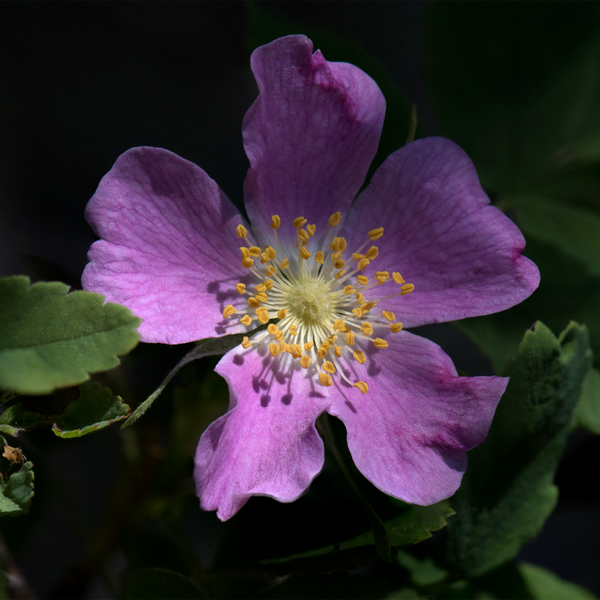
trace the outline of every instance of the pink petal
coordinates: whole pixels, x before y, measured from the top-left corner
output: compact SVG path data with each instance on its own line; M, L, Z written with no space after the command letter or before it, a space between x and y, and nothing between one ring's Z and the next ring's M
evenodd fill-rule
M536 289L539 283L539 272L534 263L521 255L526 243L517 227L498 209L489 205L489 200L480 185L474 166L466 154L451 141L441 138L427 138L413 142L390 156L376 172L370 184L351 209L345 223L349 250L353 251L364 241L369 230L383 226L386 233L376 244L379 248L379 257L364 273L372 276L376 270L399 271L406 281L416 285L413 293L381 303L382 308L395 312L398 319L408 327L488 314L504 310L524 300ZM369 297L376 293L381 297L395 292L388 282L381 290L376 289Z
M385 493L414 504L429 505L451 496L458 487L467 465L465 452L484 441L498 403L509 380L499 377L458 377L450 358L433 342L404 331L387 337L389 348L382 350L366 349L369 358L363 366L353 361L354 376L369 383L369 392L363 395L346 385L340 385L330 394L332 405L327 412L340 418L347 428L348 445L355 463L364 476Z
M291 502L302 494L322 468L324 460L323 444L313 424L318 416L329 404L324 388L312 384L306 377L306 371L299 371L299 361L295 361L295 370L290 369L291 356L287 354L274 359L263 348L262 357L257 350L245 351L240 346L226 354L215 368L228 382L231 396L229 411L209 426L200 439L196 455L195 477L197 493L203 510L217 510L217 516L222 520L230 519L253 495L269 496L282 502Z
M312 54L312 42L303 35L280 38L253 51L251 65L256 78L260 94L245 116L243 124L244 145L251 164L245 183L246 208L255 231L268 229L273 214L278 214L288 228L296 217L304 216L321 231L331 213L348 208L362 183L378 146L385 110L385 101L375 82L355 66L344 63L327 63L319 50Z
M237 210L213 180L199 167L166 150L141 146L123 153L100 184L86 209L86 218L101 239L93 244L88 255L90 262L86 267L82 279L84 289L101 293L110 301L123 304L144 320L140 328L142 341L177 344L246 330L235 319L224 321L221 313L227 304L240 305L243 301L233 286L245 275L235 229L238 224L245 222Z

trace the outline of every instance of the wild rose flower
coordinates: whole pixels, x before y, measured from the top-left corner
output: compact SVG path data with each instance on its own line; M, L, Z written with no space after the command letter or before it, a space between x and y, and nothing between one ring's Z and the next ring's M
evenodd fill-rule
M140 328L143 341L174 344L247 331L242 344L224 355L215 370L229 382L231 408L204 431L197 448L195 476L200 505L224 520L234 515L252 495L266 495L286 503L299 497L324 465L323 444L314 422L323 411L339 418L346 425L348 445L358 469L381 491L411 503L430 504L450 496L457 488L467 464L465 452L484 441L497 404L508 382L500 377L458 377L450 358L434 343L408 332L404 328L498 312L521 302L539 285L537 267L521 254L526 242L514 224L488 202L469 158L452 142L437 137L415 141L389 156L354 203L377 148L386 104L376 84L358 68L346 63L328 63L305 36L289 36L257 49L250 60L260 93L243 121L244 145L251 165L244 186L249 225L212 179L199 167L163 149L137 147L124 153L101 182L85 214L101 239L92 245L83 278L84 288L102 293L110 301L124 304L144 320Z

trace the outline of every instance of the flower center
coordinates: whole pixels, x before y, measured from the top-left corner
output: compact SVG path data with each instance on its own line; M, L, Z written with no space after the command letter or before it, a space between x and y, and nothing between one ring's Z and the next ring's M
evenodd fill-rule
M317 375L319 383L324 386L333 386L332 375L337 375L364 393L368 392L368 384L363 381L351 382L348 378L353 369L343 370L343 361L355 360L361 364L366 363L365 344L371 343L378 349L388 348L387 342L380 337L373 337L375 328L384 328L393 333L399 332L403 327L392 312L382 310L379 315L371 312L381 302L398 295L403 296L413 291L415 285L406 283L399 272L376 271L372 277L363 274L380 253L376 245L361 253L369 243L382 237L384 229L380 228L369 231L367 240L351 255L352 267L346 267L351 258L343 258L347 245L344 237L335 237L335 231L341 222L342 216L338 211L329 218L330 229L313 255L310 251L311 239L315 236L316 225L308 225L305 217L298 217L293 222L295 233L293 251L284 253L277 234L282 222L276 214L272 219L274 246L267 245L263 248L248 243L248 231L240 224L236 229L238 237L248 245L240 247L243 267L249 270L256 278L255 292L251 293L245 283L238 283L235 288L239 294L248 297L245 307L225 306L222 318L229 319L242 313L238 321L249 329L268 324L268 328L243 339L242 346L248 350L268 343L268 351L275 360L299 360L302 368L308 371L309 376ZM401 290L381 298L373 298L372 289L389 281L399 284Z
M296 319L300 324L306 327L316 326L326 322L330 319L334 310L335 304L334 298L326 285L311 277L307 277L302 279L292 286L287 298L287 304L289 308L290 315Z

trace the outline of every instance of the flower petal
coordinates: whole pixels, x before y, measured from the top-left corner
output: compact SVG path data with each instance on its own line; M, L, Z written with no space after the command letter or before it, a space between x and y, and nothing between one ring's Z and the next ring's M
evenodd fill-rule
M357 67L344 63L328 63L319 50L312 54L312 42L303 35L280 38L253 51L251 65L256 78L260 94L245 116L243 124L244 145L251 164L245 183L246 209L255 230L268 230L272 214L278 214L287 227L297 216L304 216L320 230L332 213L348 207L361 186L376 151L381 132L385 109L385 100L375 82Z
M229 411L210 425L201 437L196 454L195 476L197 493L203 510L217 510L217 516L222 520L230 519L253 495L265 495L282 502L291 502L302 494L322 468L324 459L323 443L315 428L315 420L329 404L325 389L316 387L306 377L306 372L297 370L300 365L295 361L296 371L290 368L291 357L287 354L274 359L262 349L245 352L240 346L226 354L214 369L228 381L231 396Z
M81 277L84 289L101 293L110 301L123 304L144 320L140 328L142 341L177 344L246 330L234 319L224 321L221 313L227 304L240 304L242 299L233 287L245 274L241 264L240 245L235 233L236 224L246 223L237 210L213 180L199 167L173 153L157 148L142 147L132 149L122 154L102 181L86 208L86 218L101 239L93 244L88 255L90 261Z
M385 232L379 243L379 256L376 262L377 270L399 271L406 281L416 285L413 293L386 301L385 308L395 312L406 327L495 313L525 300L539 285L539 272L534 263L521 255L526 243L517 227L498 209L489 205L489 200L480 185L474 166L466 154L454 142L441 138L426 138L412 143L391 155L376 172L370 184L351 209L345 223L345 233L351 249L363 242L369 230L384 226ZM384 296L392 293L388 283L379 295Z
M389 348L377 351L370 345L367 362L363 366L353 363L355 375L369 384L369 393L357 396L354 389L340 385L330 393L332 405L328 412L342 420L347 428L348 447L358 468L373 484L386 493L410 503L428 505L449 497L458 487L467 465L465 452L484 441L497 405L509 379L498 377L458 377L450 358L433 342L404 331L387 337Z

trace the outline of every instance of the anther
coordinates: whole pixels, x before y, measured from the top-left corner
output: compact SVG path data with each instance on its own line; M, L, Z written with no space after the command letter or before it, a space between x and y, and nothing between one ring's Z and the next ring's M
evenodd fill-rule
M297 330L295 325L291 325L289 328L289 330L292 336L295 337L297 334Z
M373 246L369 248L369 249L365 254L366 258L370 260L374 260L378 255L378 247Z
M382 237L384 230L383 226L379 228L375 229L368 232L368 237L373 241Z
M333 330L334 328L334 331L339 329L345 325L344 321L341 319L337 319L334 323Z
M264 292L268 289L267 288L263 283L256 285L254 289L255 289L257 293Z
M388 342L380 338L376 338L373 342L374 346L379 349L383 349L388 347Z
M313 341L309 341L304 344L304 347L306 351L310 351L313 347L314 346L314 342Z
M402 330L403 324L402 322L397 322L399 323L392 323L390 327L391 331L391 332L396 333Z
M395 316L393 312L387 311L382 311L382 316L391 323L395 321Z
M269 346L269 350L270 354L274 357L278 356L280 352L280 348L279 344L274 343L270 343Z
M307 231L303 229L299 229L298 232L298 238L304 243L308 242L310 236L309 235Z
M346 272L345 270L341 270L334 275L334 279L336 280L343 276ZM342 260L341 262L343 262Z
M335 374L336 370L334 364L329 361L325 361L322 366L323 370L327 373L331 374Z
M345 265L345 261L340 259L341 260L335 260L334 265L336 269L342 269Z
M273 215L272 217L271 228L276 230L279 229L281 222L281 220L279 216L277 215Z
M380 285L381 285L386 282L389 278L389 272L385 271L377 271L375 275L375 278Z
M267 330L270 335L274 335L278 333L279 329L277 325L273 324L270 324L267 329Z
M250 252L248 248L246 247L240 247L240 250L242 255L242 259L248 258L250 256Z
M353 353L354 358L361 364L364 364L366 361L366 357L363 351L358 350Z
M272 260L276 258L276 250L272 247L268 245L266 245L264 249L264 252L269 260Z
M269 289L273 288L274 283L273 282L271 279L268 279L263 281L263 285L265 286L266 291L271 290Z
M225 319L231 316L237 312L236 308L234 307L230 304L231 305L227 305L223 311L223 318Z
M249 338L246 336L244 336L242 342L242 347L245 349L247 349L251 347L253 345L249 342Z
M342 216L340 212L333 213L330 217L328 222L330 227L333 227L339 224L341 221Z
M301 358L301 364L302 368L306 369L310 366L311 362L311 358L307 355L303 355Z
M312 237L313 237L315 233L316 229L316 224L311 224L313 225L307 225L306 228L311 238Z
M252 296L248 299L247 304L252 308L258 308L260 305L261 304L259 300L255 297Z
M357 261L363 258L365 258L365 255L358 253L353 253L352 255L352 259L353 261Z
M247 230L243 225L239 225L236 227L236 231L238 238L245 239L247 235Z
M251 257L258 258L261 254L261 250L259 247L255 246L251 246L248 250Z
M267 302L267 294L263 292L261 292L256 294L256 299L260 301L261 302Z
M399 272L393 272L392 275L393 280L398 284L402 284L405 283L405 280L404 280Z
M355 340L355 336L354 332L350 331L349 330L346 334L345 339L346 344L350 346L353 345Z
M275 341L280 342L283 340L284 335L283 331L278 331L275 335L274 337Z
M356 299L359 304L363 304L365 301L364 295L362 293L358 292L356 294Z
M363 381L359 381L357 382L352 385L360 390L362 394L366 394L367 393L369 388L368 387L367 383Z
M293 222L293 226L297 229L299 229L304 226L307 222L307 221L308 220L303 217L297 217Z
M314 260L315 263L324 264L324 254L322 251L318 251L315 253Z
M351 287L353 286L349 285L348 285L343 288L343 290L344 294L349 295L355 293L356 290Z
M413 284L408 284L408 283L401 286L401 293L400 293L402 296L412 292L413 291L415 287Z
M268 323L269 319L268 311L265 308L264 310L256 313L258 319L260 323L264 325L264 324Z
M319 377L320 383L324 386L328 387L333 385L332 379L330 375L326 373L319 373Z
M287 258L282 261L281 260L280 267L282 269L286 269L288 268L290 264L288 259Z
M242 283L238 283L235 287L236 291L240 294L244 294L246 290L246 285Z
M284 309L280 309L277 313L277 315L280 320L284 319L287 315L287 309L283 308Z
M356 277L358 282L359 283L366 286L368 283L368 277L366 276L360 275Z
M249 326L251 322L251 318L249 315L245 315L241 320L240 318L240 323L244 325L245 326Z
M341 358L343 350L344 349L340 346L337 346L337 344L334 348L334 352L337 358Z
M275 276L277 272L275 268L272 266L270 266L265 269L265 274L270 277Z
M249 257L246 257L242 260L241 265L245 268L250 268L254 265L254 261L253 259Z
M357 307L353 309L352 312L357 318L361 318L362 316L362 312L360 308Z
M361 331L366 335L372 335L373 333L373 328L371 324L367 322L366 322L361 325Z
M306 248L307 247L302 247L300 250L299 255L300 253L300 257L306 260L309 258L310 258L311 254Z
M362 258L358 263L357 267L362 271L370 264L370 260L366 258Z

